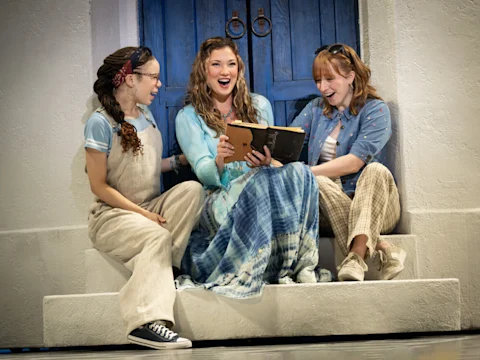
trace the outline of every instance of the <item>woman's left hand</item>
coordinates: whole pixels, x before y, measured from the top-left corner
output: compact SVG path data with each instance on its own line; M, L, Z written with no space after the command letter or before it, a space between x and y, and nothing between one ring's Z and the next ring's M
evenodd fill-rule
M252 153L248 153L244 158L250 167L269 166L271 162L272 158L271 159L271 154L267 146L264 146L265 155L257 151L253 150Z

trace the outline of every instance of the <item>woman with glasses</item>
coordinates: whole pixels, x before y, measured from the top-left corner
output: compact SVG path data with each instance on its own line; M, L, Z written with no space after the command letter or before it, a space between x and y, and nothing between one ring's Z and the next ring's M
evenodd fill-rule
M182 270L206 288L223 295L238 298L258 296L266 283L317 282L317 277L322 280L330 280L330 273L314 271L318 262L318 189L314 177L305 165L297 162L278 168L270 166L271 158L268 148L264 149L266 156L256 150L245 157L244 161L225 163L225 159L234 154L235 150L225 135L226 124L236 119L252 123L273 124L272 107L266 98L249 92L244 75L245 67L234 42L229 38L215 37L202 43L193 65L187 94L186 105L176 116L176 133L179 144L198 178L205 186L209 193L200 221L204 234L193 235L182 263Z
M391 173L383 164L385 160L385 147L392 134L389 108L377 94L375 89L370 83L370 70L361 60L351 47L341 44L335 44L317 49L312 71L313 78L322 96L311 101L292 122L291 126L301 126L305 131L308 144L308 163L319 185L320 223L327 223L345 257L339 268L338 277L340 281L364 281L364 274L368 269L364 259L378 253L380 264L380 278L385 281L394 278L404 267L405 251L385 241L381 241L380 234L391 233L400 219L400 207L398 191Z
M184 348L191 347L191 341L180 337L169 328L174 324L173 308L176 292L173 279L172 266L179 267L192 230L198 221L205 195L202 186L196 182L185 182L160 195L161 172L171 171L186 162L184 157L162 159L162 138L148 105L152 103L161 86L159 79L159 64L147 47L125 47L106 57L98 71L94 89L102 106L95 110L86 123L85 132L86 166L91 189L95 196L89 215L89 236L95 248L121 261L132 271L132 275L119 294L121 314L126 324L129 342L157 349Z

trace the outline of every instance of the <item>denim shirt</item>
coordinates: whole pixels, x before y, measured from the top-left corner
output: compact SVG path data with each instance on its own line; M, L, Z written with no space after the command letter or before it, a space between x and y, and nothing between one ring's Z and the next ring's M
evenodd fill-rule
M337 140L336 156L338 157L350 154L357 156L367 164L371 162L378 162L383 164L385 160L385 153L384 148L392 134L390 112L388 107L383 101L375 99L368 100L363 108L355 116L347 109L341 112L335 108L329 117L323 114L324 107L323 98L319 97L309 102L289 126L302 127L306 133L305 141L308 145L308 162L309 166L317 165L322 148L326 140L341 120L342 124ZM364 167L358 172L340 177L344 192L349 196L354 193L358 179Z
M250 169L245 161L237 162L233 162L225 165L222 176L219 175L215 160L217 153L217 147L219 140L215 131L208 127L202 117L198 115L192 105L187 105L177 113L175 123L177 140L182 150L196 175L202 184L208 189L214 189L220 187L227 187L232 180L250 171ZM273 111L270 103L265 97L251 92L252 104L258 112L258 122L265 125L273 125Z

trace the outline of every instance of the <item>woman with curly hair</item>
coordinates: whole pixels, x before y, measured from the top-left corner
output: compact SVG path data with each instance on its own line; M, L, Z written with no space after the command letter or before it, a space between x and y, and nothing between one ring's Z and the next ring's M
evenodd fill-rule
M119 293L121 313L127 327L128 341L156 349L191 347L191 341L180 337L169 328L174 325L173 308L176 292L173 279L172 266L179 267L192 230L198 221L205 196L203 188L196 182L185 182L160 195L161 172L171 171L186 162L185 157L162 159L162 138L151 112L148 108L161 86L159 78L159 64L147 47L125 47L106 57L98 71L94 89L102 106L91 115L85 126L86 165L91 189L96 197L89 214L89 235L95 248L122 262L132 271L132 275Z
M257 151L248 154L243 161L225 163L225 158L233 155L235 150L225 135L226 124L237 119L246 122L273 125L273 115L271 105L265 97L249 92L244 75L245 67L234 42L229 38L215 37L203 42L193 64L186 99L186 105L176 116L176 131L178 142L198 178L206 188L209 194L199 223L207 234L203 237L193 235L182 263L182 269L196 281L205 287L223 295L239 298L259 295L265 283L316 282L317 278L315 270L318 262L318 192L314 177L304 164L294 163L279 167L271 166L271 156L268 148L264 147L265 155Z
M385 147L392 134L390 114L388 107L377 94L375 89L370 83L370 70L360 59L354 49L344 44L335 44L318 49L312 71L313 77L322 96L311 101L290 125L304 128L307 135L305 140L308 144L308 162L319 186L320 224L323 218L333 232L336 240L345 258L339 268L338 277L340 281L363 281L365 272L368 268L364 260L368 256L378 253L380 262L380 280L388 280L393 278L404 269L405 251L385 241L381 241L380 234L387 234L393 231L400 218L400 205L398 191L392 174L383 164L385 160Z

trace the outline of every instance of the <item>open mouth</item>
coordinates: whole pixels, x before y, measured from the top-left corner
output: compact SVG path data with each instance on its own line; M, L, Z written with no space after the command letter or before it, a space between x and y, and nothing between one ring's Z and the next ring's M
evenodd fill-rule
M325 97L330 98L334 95L335 95L335 92L333 92L329 94L325 94Z
M229 85L231 81L230 79L219 79L218 82L219 83L221 87L227 88Z

